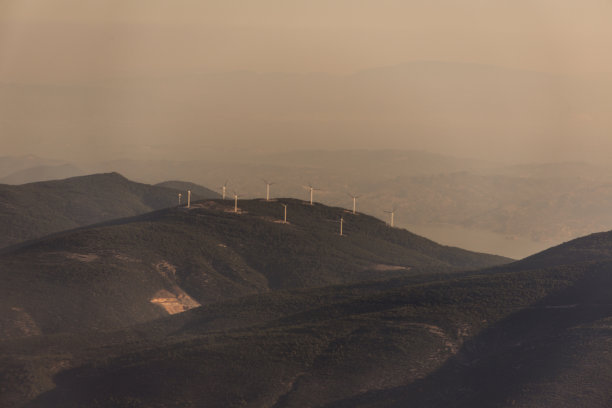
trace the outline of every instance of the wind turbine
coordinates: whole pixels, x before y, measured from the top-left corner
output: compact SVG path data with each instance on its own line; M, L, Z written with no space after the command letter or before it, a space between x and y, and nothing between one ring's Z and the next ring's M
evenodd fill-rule
M340 221L340 236L343 236L343 223L344 221L343 216L341 216Z
M234 212L237 213L238 211L238 205L237 207L238 201L238 195L235 191L234 193L234 199L235 203L234 208Z
M353 208L352 212L355 216L356 212L356 199L360 197L361 196L355 196L357 195L347 193L347 195L353 199Z
M393 227L394 227L394 214L396 210L396 209L394 206L393 209L390 211L383 211L386 213L390 214L390 226Z
M178 203L179 207L181 205L181 201L182 195L181 193L178 193Z
M284 208L284 218L283 223L286 224L287 222L287 204L281 203L281 204Z
M191 192L191 190L188 190L188 195L187 208L190 208Z
M266 201L270 201L270 186L277 183L266 181L268 180L262 179L266 185Z
M303 187L310 190L310 205L313 205L313 192L321 189L316 188L310 184L307 186L305 186Z
M221 188L222 188L222 199L225 200L226 198L226 190L228 181L227 179Z

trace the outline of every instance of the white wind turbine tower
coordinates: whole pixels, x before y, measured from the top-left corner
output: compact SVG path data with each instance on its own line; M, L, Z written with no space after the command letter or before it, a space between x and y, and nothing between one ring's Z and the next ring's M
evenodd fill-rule
M305 186L303 187L310 190L310 205L313 205L313 195L314 191L318 191L321 189L316 188L310 184L307 186Z
M393 209L390 211L383 211L386 213L390 214L390 224L388 224L392 227L394 227L394 214L396 210L396 209L394 206Z
M286 224L287 222L287 204L281 203L281 204L284 208L284 218L283 223Z
M188 192L188 195L187 208L190 208L191 192L191 190L186 191Z
M266 185L266 201L270 201L270 186L275 184L274 182L270 182L264 179L262 179Z
M228 180L226 180L224 184L221 188L222 188L222 199L225 200L226 198L226 191Z
M235 191L234 193L234 199L235 203L234 208L234 212L237 213L238 211L238 205L237 207L238 201L238 195Z
M356 212L356 199L360 197L353 194L348 194L348 196L352 198L353 202L353 208L352 212L355 216Z
M182 195L181 193L178 193L178 204L180 207L181 203Z
M343 216L341 216L340 221L340 236L343 236L343 223L344 221Z

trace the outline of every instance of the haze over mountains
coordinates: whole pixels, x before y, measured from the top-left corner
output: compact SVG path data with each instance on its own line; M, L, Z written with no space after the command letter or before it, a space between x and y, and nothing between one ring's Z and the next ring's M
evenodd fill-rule
M201 160L187 161L155 160L116 160L86 165L74 165L92 172L118 171L131 179L153 184L172 179L191 180L220 192L222 184L228 181L228 194L235 191L242 197L265 197L264 178L276 183L271 188L272 195L308 199L308 191L302 187L311 184L322 190L316 192L316 200L331 205L351 208L352 203L348 193L360 196L357 202L359 210L383 219L389 216L383 212L396 207L395 223L437 241L482 252L496 253L515 258L523 257L579 236L612 228L612 215L607 207L612 197L612 170L605 167L577 162L538 164L506 165L488 161L458 158L417 151L388 151L343 150L339 151L296 151L279 154L235 152L216 152Z
M13 185L24 184L36 181L43 181L63 179L84 174L84 172L75 166L67 163L66 164L52 165L44 165L26 168L12 173L0 179L0 184L11 184Z
M606 130L612 125L606 111L611 102L612 83L604 77L584 77L515 70L488 65L417 61L408 64L371 69L343 75L320 73L262 73L243 71L118 79L63 85L0 83L0 120L17 141L28 141L28 145L12 148L16 152L42 154L73 160L78 157L89 162L118 156L164 158L193 160L205 153L206 149L245 148L266 151L319 148L324 149L419 149L463 156L519 161L609 160L601 146L608 146ZM142 147L138 140L147 140ZM56 136L63 142L55 144Z
M0 83L0 115L6 134L12 134L11 152L63 158L38 169L15 168L12 173L0 172L0 183L13 184L94 173L116 171L131 179L152 184L172 179L187 180L216 189L229 178L233 188L250 197L260 197L261 177L279 182L273 189L281 196L302 197L302 184L315 183L324 190L320 200L332 205L344 205L348 189L364 196L361 209L380 218L393 205L400 207L397 223L443 243L520 258L576 237L612 227L606 208L612 171L607 166L608 136L612 124L606 112L612 101L612 82L604 75L585 76L539 72L472 63L417 61L341 74L262 72L235 70L227 73L193 72L172 76L116 77L71 83ZM437 153L414 154L414 148ZM454 157L476 157L473 161Z

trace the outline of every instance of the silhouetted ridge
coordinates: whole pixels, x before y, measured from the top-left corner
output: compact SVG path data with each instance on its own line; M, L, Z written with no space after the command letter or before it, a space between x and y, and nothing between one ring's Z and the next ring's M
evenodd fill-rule
M572 240L538 253L506 266L502 269L514 269L541 268L562 265L568 265L585 262L592 262L612 259L612 231L591 234Z
M16 186L0 185L0 229L3 233L0 237L0 247L4 247L44 236L52 233L113 219L127 217L177 205L178 190L164 187L158 187L131 181L116 172L74 177L66 179L31 183ZM194 193L192 199L204 198Z

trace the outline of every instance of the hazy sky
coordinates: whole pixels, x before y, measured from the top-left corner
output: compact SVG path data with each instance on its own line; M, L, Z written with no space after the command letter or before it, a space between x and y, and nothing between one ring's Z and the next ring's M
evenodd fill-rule
M289 148L377 148L425 149L474 156L532 160L605 159L612 157L608 112L612 105L612 2L608 0L415 0L255 0L251 1L155 0L0 0L0 139L4 154L32 152L68 156L82 153L93 158L148 152L163 157L165 145L179 146L170 154L181 154L195 144L206 147L233 146L277 148L281 141ZM419 61L446 62L445 67L432 69L412 66ZM404 67L402 72L370 71L378 67ZM471 63L495 67L483 74L482 67ZM455 106L447 100L457 94Z
M2 29L2 76L8 80L135 75L175 74L185 72L240 70L306 72L351 72L372 67L394 65L417 60L429 60L475 62L542 71L587 73L612 72L612 3L608 0L499 0L495 1L479 0L314 0L304 1L270 0L237 1L167 0L2 0L0 10Z

